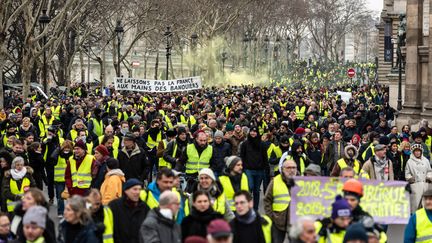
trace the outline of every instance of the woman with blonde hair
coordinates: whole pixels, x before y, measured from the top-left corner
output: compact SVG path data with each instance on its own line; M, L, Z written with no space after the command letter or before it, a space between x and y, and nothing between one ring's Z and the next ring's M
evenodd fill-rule
M75 195L70 198L67 201L64 212L64 220L59 226L59 234L57 242L60 243L87 243L100 242L96 234L96 227L93 222L90 211L86 207L86 202L84 198L78 195Z

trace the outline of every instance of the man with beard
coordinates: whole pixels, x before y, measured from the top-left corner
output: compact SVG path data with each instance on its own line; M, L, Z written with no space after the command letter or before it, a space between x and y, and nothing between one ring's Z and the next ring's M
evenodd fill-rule
M157 151L158 144L163 140L163 134L160 128L161 123L158 119L154 119L151 123L151 126L148 130L144 135L144 140L145 144L143 148L147 151L147 155L150 163L151 164L150 171L149 179L151 180L153 171L157 171L158 166Z
M244 164L245 172L248 177L248 182L250 191L253 192L254 204L254 209L257 210L259 206L260 196L260 188L265 176L265 171L268 166L268 160L266 148L258 135L258 129L255 127L250 127L248 138L240 145L240 156Z
M185 152L183 155L184 160L183 164L186 166L185 171L188 178L186 192L192 190L192 186L194 183L198 175L198 172L202 169L210 167L210 162L213 156L213 147L208 144L208 136L203 130L198 130L195 134L195 139L194 143L187 145Z
M186 147L188 144L188 135L186 130L185 127L180 126L177 130L177 135L174 140L170 141L167 145L165 150L163 154L163 158L166 163L170 165L166 167L172 168L175 168L179 171L183 171L181 167L181 163L179 163L182 159L182 155L185 153Z
M74 195L78 195L83 196L87 195L91 185L92 179L91 171L94 159L93 155L87 154L87 149L86 145L82 140L78 140L75 144L73 150L73 156L70 158L66 168L65 175L66 188L70 196Z
M124 173L127 180L134 178L138 179L139 181L143 181L148 179L148 175L150 170L150 165L147 157L143 148L141 148L135 143L136 139L135 135L131 133L127 133L123 138L124 147L119 152L118 157L119 163L119 167Z
M232 150L232 155L237 155L239 152L239 147L240 143L244 141L246 138L240 125L235 125L234 127L234 131L231 136L227 134L227 141L231 144Z
M356 148L352 145L347 145L344 150L345 154L344 158L339 159L336 164L335 164L331 173L330 172L330 176L337 177L340 175L340 171L348 166L353 168L356 175L359 175L361 170L361 163L357 160L358 154L358 152Z
M291 187L295 185L293 179L291 178L297 174L297 166L294 160L288 159L284 161L280 170L280 174L274 177L270 183L265 193L264 202L264 206L265 214L269 216L273 222L272 229L272 238L273 242L277 243L281 243L285 240L287 233L288 226L290 225L289 218L290 192Z

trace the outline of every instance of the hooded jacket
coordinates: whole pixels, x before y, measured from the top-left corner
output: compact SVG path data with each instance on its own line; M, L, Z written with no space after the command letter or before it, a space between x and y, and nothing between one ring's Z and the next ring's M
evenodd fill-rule
M354 168L356 161L355 163L356 159L359 165L359 169L361 169L361 163L357 160L358 155L358 151L356 147L353 145L349 145L344 148L344 158L342 158L348 166ZM342 168L340 166L338 162L334 165L332 172L331 171L330 176L338 177ZM354 151L354 156L351 158L349 157L348 152L349 149L353 149ZM355 173L359 173L361 171L355 171Z
M114 170L110 170L105 176L105 179L102 185L100 190L102 195L102 204L106 206L109 202L122 196L122 186L125 181L125 177L123 172L119 169L112 169Z
M262 170L266 169L269 165L268 166L268 161L267 152L264 144L258 134L256 138L252 138L249 133L247 140L246 140L240 144L240 156L243 162L244 170Z

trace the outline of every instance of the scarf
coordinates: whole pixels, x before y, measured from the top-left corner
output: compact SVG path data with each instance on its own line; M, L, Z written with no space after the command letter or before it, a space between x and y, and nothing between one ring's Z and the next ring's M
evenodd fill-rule
M241 216L236 213L235 214L238 221L244 224L251 224L255 220L257 216L256 212L252 209L250 209L245 215L241 215Z
M375 155L375 165L374 163L376 177L377 180L381 180L385 179L385 168L387 165L387 159L385 157L381 160L377 157Z
M14 180L20 180L25 176L27 172L27 168L26 167L22 167L24 168L20 171L15 170L17 169L11 169L10 171L11 175Z

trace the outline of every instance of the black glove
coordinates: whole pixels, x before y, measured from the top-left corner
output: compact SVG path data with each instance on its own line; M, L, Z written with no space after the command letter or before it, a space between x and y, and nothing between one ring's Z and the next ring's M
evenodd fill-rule
M411 194L412 192L410 185L411 184L407 184L405 188L405 190Z

